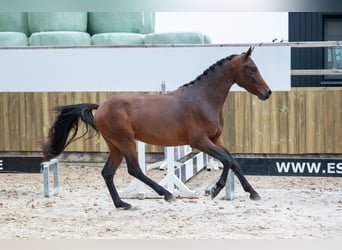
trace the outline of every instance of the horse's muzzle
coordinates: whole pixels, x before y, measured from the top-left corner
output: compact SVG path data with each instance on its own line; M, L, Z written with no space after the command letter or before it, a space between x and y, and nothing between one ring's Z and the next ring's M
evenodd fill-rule
M259 99L264 100L266 100L271 96L272 92L269 88L268 90L267 90L263 93L260 95L259 94Z

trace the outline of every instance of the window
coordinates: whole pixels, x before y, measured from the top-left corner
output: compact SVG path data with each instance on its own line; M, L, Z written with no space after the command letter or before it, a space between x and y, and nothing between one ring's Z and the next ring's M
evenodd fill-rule
M324 40L329 41L342 41L342 17L328 17L324 19ZM325 49L325 58L324 65L326 69L342 69L342 47L331 47ZM342 75L328 75L324 76L324 80L328 80L328 82L326 81L323 83L332 83L336 82L336 83L340 84L342 80ZM335 81L338 80L338 82Z

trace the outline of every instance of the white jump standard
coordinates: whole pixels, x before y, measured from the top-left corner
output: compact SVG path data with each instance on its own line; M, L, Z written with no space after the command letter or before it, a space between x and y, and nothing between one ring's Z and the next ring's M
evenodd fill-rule
M161 165L167 168L167 175L160 181L159 185L165 187L177 197L197 197L198 192L189 189L185 184L190 178L207 166L209 157L201 152L191 157L183 163L179 161L184 157L188 157L191 155L192 151L191 147L187 146L179 146L177 147L165 147L165 161ZM136 198L140 199L149 198L156 198L160 197L154 192L146 187L146 185L135 179L127 187L119 193L124 198ZM145 143L138 141L138 153L139 163L144 173L146 172L145 153Z
M42 162L41 165L43 173L44 191L44 196L46 197L50 197L58 194L59 190L59 168L58 161L57 159L53 159L51 160L46 162ZM53 189L54 190L50 191L50 179L49 174L50 176L50 169L53 173Z

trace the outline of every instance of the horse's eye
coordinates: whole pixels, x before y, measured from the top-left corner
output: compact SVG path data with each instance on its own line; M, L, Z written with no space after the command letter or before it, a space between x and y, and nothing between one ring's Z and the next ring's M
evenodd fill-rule
M254 68L251 68L252 73L256 73L258 69L256 67L252 67Z

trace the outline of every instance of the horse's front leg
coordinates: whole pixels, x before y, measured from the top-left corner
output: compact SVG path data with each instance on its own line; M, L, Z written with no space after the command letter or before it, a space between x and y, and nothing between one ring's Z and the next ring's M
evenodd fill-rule
M245 191L250 193L250 198L253 200L259 200L260 198L259 194L257 193L251 185L243 174L240 166L236 160L232 156L221 144L217 145L210 140L205 138L198 147L198 149L204 152L220 161L223 165L223 170L220 177L215 185L211 190L211 198L214 199L224 187L226 183L229 169L231 168L235 174L238 178L242 186Z
M254 189L248 181L244 175L238 162L232 157L228 151L226 151L226 153L229 157L230 158L230 162L228 164L224 164L224 167L220 177L218 181L211 191L211 198L214 199L223 188L225 185L227 180L228 172L228 171L230 167L238 178L242 186L245 191L250 193L250 198L253 200L260 200L261 198L260 196Z
M255 200L260 200L261 198L260 196L254 189L248 181L242 172L241 168L237 161L233 158L233 163L231 168L234 172L238 178L243 187L243 188L245 191L250 193L250 199Z

